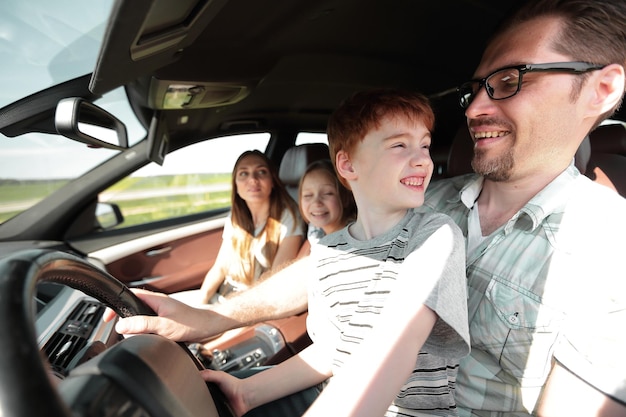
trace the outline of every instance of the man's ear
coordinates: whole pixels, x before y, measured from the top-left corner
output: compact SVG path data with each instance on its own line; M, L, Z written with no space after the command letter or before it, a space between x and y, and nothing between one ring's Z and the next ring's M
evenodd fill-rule
M336 155L336 168L339 175L348 181L354 180L356 177L356 173L353 166L349 156L344 150L339 150Z
M618 104L625 91L625 68L618 64L610 64L599 71L598 77L595 85L594 96L592 102L593 110L596 115L602 114L611 110Z

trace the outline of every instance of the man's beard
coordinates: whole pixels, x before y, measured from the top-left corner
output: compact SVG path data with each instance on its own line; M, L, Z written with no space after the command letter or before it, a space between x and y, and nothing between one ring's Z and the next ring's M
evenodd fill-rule
M511 149L504 154L495 159L487 159L485 151L474 149L474 156L471 163L473 170L477 173L492 181L500 182L509 180L511 176L514 164L513 153Z

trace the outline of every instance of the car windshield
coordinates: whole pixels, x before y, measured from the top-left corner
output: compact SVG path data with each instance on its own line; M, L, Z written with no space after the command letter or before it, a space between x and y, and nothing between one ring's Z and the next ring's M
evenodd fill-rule
M0 108L46 88L93 72L113 0L88 1L80 0L2 0L0 7ZM76 178L117 154L115 150L92 148L59 135L31 133L12 138L0 134L0 223L27 209L69 181ZM106 94L96 103L116 116L126 124L131 145L144 138L146 132L132 113L123 89L119 88Z

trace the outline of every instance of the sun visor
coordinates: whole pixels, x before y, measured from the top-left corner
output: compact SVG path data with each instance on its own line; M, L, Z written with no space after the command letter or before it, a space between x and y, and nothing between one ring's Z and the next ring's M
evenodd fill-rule
M174 62L184 51L185 47L192 43L221 9L228 0L118 0L113 7L96 66L88 88L95 94L102 94Z

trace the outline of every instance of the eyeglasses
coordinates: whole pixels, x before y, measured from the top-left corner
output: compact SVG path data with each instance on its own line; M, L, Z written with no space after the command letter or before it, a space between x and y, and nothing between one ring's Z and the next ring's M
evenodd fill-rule
M602 69L606 65L598 65L585 62L560 62L556 63L532 64L525 64L501 68L493 72L484 78L472 80L463 84L458 88L459 102L462 108L467 109L483 85L489 97L494 100L501 100L509 98L517 94L521 90L523 74L531 72L559 72L577 74L581 74L592 71Z

